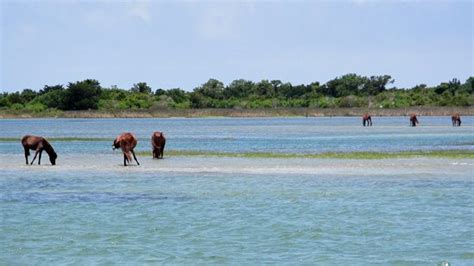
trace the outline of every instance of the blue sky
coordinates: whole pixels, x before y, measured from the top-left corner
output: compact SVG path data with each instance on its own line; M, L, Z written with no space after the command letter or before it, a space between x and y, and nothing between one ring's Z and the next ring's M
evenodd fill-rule
M14 91L26 88L40 89L45 85L63 84L88 78L98 79L104 87L115 85L121 88L130 88L134 83L145 81L154 89L179 87L189 91L213 77L226 83L242 78L257 81L264 79L278 79L296 84L307 84L313 81L325 82L335 77L348 73L367 75L390 74L396 81L394 85L398 87L411 87L420 83L435 85L455 77L463 81L473 74L473 21L474 5L472 1L373 1L365 0L343 1L112 1L23 1L1 0L0 90Z

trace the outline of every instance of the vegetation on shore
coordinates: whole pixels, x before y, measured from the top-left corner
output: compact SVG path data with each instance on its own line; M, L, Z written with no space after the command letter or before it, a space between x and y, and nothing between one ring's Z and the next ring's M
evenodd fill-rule
M264 80L257 82L241 79L232 81L228 86L215 79L211 79L191 91L186 91L180 88L164 89L153 89L144 82L139 82L129 89L122 89L115 86L108 88L102 87L97 80L89 79L75 82L71 82L66 85L45 85L41 90L25 89L20 92L0 93L0 111L7 114L42 114L38 116L61 116L64 111L73 111L89 110L106 113L128 112L127 111L151 113L164 110L173 111L211 109L251 110L258 109L313 108L323 109L340 108L376 108L380 109L422 107L465 107L474 106L474 77L470 77L463 83L456 79L431 87L421 84L411 88L389 87L394 81L390 75L386 75L366 77L354 74L347 74L324 83L314 82L307 84L296 85L278 80Z
M324 116L328 117L337 116L360 116L368 112L373 116L405 116L414 113L423 116L449 116L455 113L459 113L464 116L474 116L474 106L460 107L437 107L419 106L421 107L397 108L363 108L359 107L347 108L271 108L247 109L232 109L212 108L190 109L171 109L149 110L114 110L110 111L104 110L92 110L70 111L53 110L49 109L42 112L33 112L25 110L9 110L11 109L0 110L0 118L105 118L171 118L175 117L198 118L233 117L319 117Z

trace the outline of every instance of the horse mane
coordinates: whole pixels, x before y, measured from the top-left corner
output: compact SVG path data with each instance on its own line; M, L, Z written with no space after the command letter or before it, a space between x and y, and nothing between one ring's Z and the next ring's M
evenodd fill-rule
M50 157L52 156L57 157L57 155L50 143L45 139L43 137L43 146L45 151L47 152Z

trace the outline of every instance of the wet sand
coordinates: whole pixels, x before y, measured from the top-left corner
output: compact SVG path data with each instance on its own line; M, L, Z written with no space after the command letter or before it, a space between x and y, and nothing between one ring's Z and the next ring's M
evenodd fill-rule
M203 173L244 174L330 175L374 175L403 176L434 175L463 176L474 171L474 159L432 158L425 158L421 157L390 159L352 159L276 158L243 158L192 156L178 156L170 157L160 160L154 160L150 157L138 156L139 166L134 162L129 167L124 167L122 155L117 152L113 154L103 154L90 156L82 154L72 155L64 155L58 158L57 166L51 166L47 156L43 156L42 165L38 166L36 161L34 165L25 165L23 156L0 156L0 168L11 171L23 171L31 173L45 171L55 173L64 172L73 173L84 172L109 173L114 172L143 173L147 172L174 173Z

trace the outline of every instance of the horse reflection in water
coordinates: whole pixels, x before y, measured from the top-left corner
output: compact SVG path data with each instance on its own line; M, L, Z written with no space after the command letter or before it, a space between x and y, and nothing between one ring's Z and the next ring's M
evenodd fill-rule
M40 136L25 135L21 140L22 145L24 149L26 163L28 166L28 157L30 154L30 150L35 150L36 152L31 164L33 164L38 155L39 155L38 161L38 165L42 164L41 163L41 158L43 150L49 155L49 158L52 165L56 164L57 155L50 143L44 138Z
M372 126L372 122L371 115L367 113L363 115L362 118L362 123L364 127L367 126Z
M459 113L456 113L451 116L452 122L453 127L460 127L461 125L461 118Z
M126 132L118 136L117 137L114 141L112 146L114 150L120 148L121 148L122 151L124 156L124 166L126 166L128 162L130 164L132 161L131 154L133 154L133 157L138 165L140 165L133 150L136 146L137 144L137 140L135 136L131 133Z

